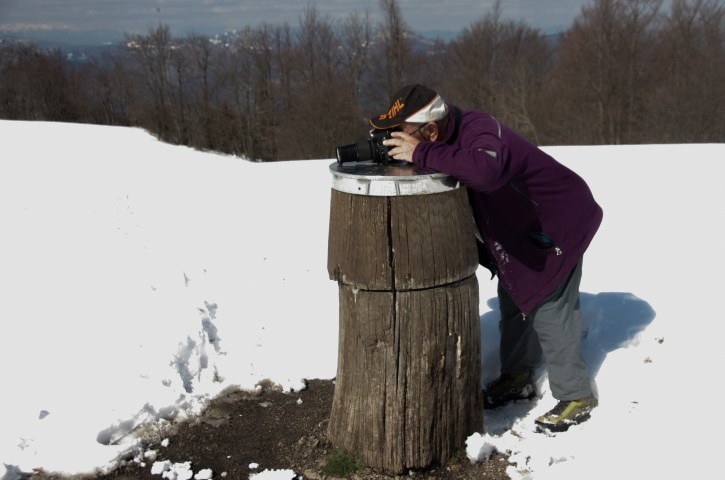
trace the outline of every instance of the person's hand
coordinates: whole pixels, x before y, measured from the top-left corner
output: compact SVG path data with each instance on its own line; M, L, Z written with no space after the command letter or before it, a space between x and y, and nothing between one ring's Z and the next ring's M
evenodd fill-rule
M391 133L391 138L383 141L383 145L391 147L388 152L391 157L397 160L403 160L407 162L412 162L413 151L420 140L410 135L403 132L396 131Z

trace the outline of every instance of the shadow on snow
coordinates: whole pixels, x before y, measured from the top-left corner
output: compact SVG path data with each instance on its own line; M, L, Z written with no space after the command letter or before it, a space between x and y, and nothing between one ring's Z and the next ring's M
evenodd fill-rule
M652 322L656 314L653 308L645 301L630 293L622 292L604 292L597 294L580 293L580 306L582 317L582 353L593 381L609 353L638 342L640 333ZM488 300L489 311L480 316L481 328L481 346L482 354L481 385L485 386L499 375L500 364L499 355L499 322L500 318L498 301L495 297ZM491 433L500 433L511 428L517 419L525 417L536 403L527 401L515 403L497 410L496 419L487 413L487 430ZM543 375L547 372L544 364L536 371L537 383L540 387Z

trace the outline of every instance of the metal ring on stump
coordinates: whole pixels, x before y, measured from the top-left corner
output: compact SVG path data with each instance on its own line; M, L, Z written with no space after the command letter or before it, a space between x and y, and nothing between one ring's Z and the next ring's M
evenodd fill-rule
M462 449L469 434L483 431L483 412L480 385L480 330L478 284L475 273L478 263L473 221L465 187L450 176L420 169L403 161L384 164L331 164L332 181L328 250L328 273L339 285L339 339L336 384L328 432L331 442L359 457L368 466L396 474L446 463L457 450Z

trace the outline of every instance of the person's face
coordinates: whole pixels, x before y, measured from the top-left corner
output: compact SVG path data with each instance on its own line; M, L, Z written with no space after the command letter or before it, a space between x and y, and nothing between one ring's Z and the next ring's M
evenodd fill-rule
M428 123L420 124L409 124L405 123L401 125L401 131L418 139L423 141L427 140L426 135Z

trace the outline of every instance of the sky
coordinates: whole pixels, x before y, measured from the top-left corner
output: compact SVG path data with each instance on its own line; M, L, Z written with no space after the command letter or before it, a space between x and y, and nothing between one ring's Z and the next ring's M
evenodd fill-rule
M270 380L291 394L304 387L304 379L332 379L336 375L338 336L338 288L326 271L332 159L257 164L235 157L164 144L142 129L59 123L0 121L0 220L0 288L2 335L0 354L0 480L14 480L36 468L69 474L113 469L120 455L130 452L162 478L223 478L205 465L164 463L162 448L156 459L143 447L136 432L156 429L170 418L190 418L225 388L255 389L260 380ZM724 144L542 147L585 179L605 212L602 226L585 257L582 284L583 350L600 402L589 421L553 436L535 432L534 419L554 406L545 369L537 371L537 398L485 412L484 428L467 438L466 451L470 461L485 461L492 451L508 452L514 464L507 470L512 479L720 478L724 471L719 438L724 426L718 383L724 361L721 272L725 267L721 219ZM499 374L496 281L479 268L482 386ZM272 471L259 464L257 480L292 479L293 470Z
M0 0L0 31L37 30L49 32L53 30L70 32L85 31L143 34L160 23L170 25L173 35L183 36L189 33L214 34L264 23L297 25L308 2L295 0L131 0ZM442 31L458 32L491 10L494 0L398 0L403 17L411 29L419 33ZM502 0L502 14L505 19L522 20L545 33L555 33L565 30L580 12L582 6L590 3L594 0L556 0L544 2L537 0ZM375 20L380 21L380 9L378 0L313 0L308 3L316 6L319 14L328 15L333 19L341 19L352 13L369 11Z

